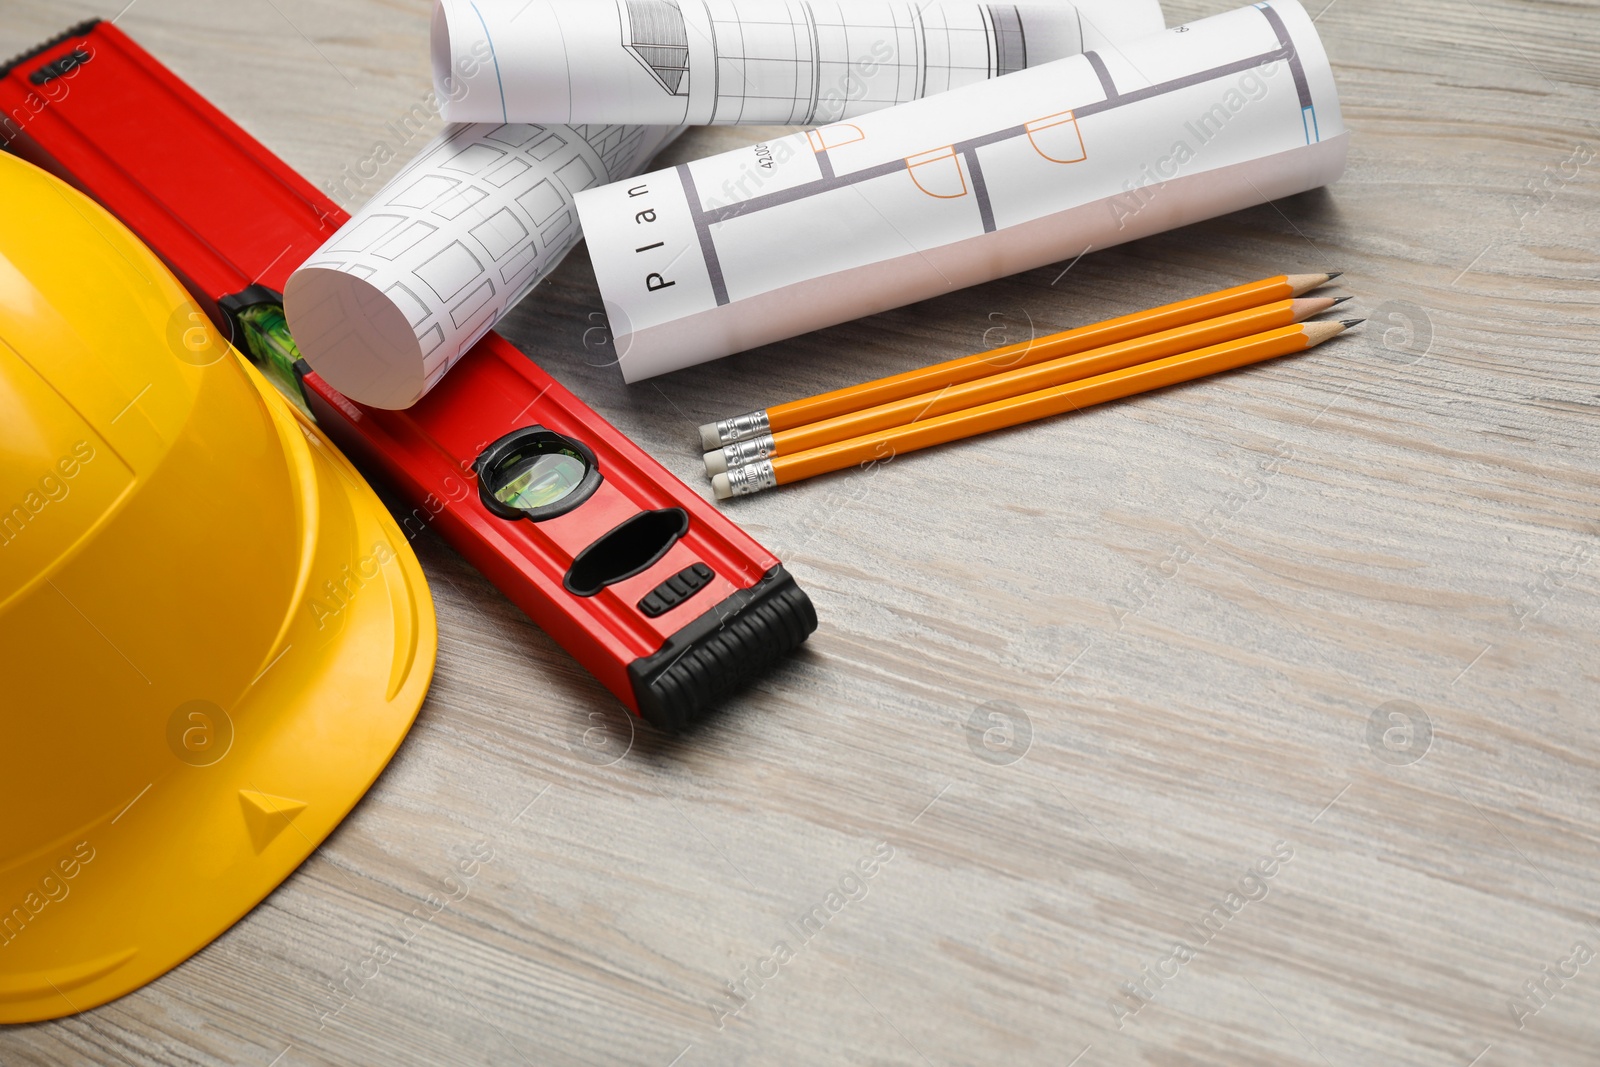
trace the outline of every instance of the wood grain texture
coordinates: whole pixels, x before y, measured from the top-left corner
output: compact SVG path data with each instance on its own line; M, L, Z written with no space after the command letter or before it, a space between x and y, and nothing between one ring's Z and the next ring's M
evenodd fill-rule
M1319 17L1354 135L1348 175L1336 186L628 388L592 342L600 303L586 256L577 253L503 324L510 338L692 485L704 486L694 427L717 417L1278 272L1336 268L1373 322L1359 337L1289 360L737 503L729 512L789 563L823 620L809 646L687 740L632 733L613 699L431 534L416 542L441 613L438 676L414 731L383 778L330 841L244 920L166 978L84 1016L0 1031L0 1063L11 1064L733 1064L1570 1065L1600 1058L1600 959L1514 1017L1509 1002L1585 945L1600 953L1600 311L1596 302L1600 186L1600 133L1600 18L1578 0L1332 0ZM315 182L335 182L428 87L423 0L136 0L118 24ZM112 5L6 0L0 47L7 54ZM424 902L472 851L493 850L462 898L432 915ZM695 131L671 150L675 161L758 138L757 130ZM829 896L883 841L892 853L834 913ZM1224 9L1214 0L1169 0L1169 24ZM347 204L373 191L421 142L407 148ZM1151 1000L1134 1014L1130 982L1146 982Z

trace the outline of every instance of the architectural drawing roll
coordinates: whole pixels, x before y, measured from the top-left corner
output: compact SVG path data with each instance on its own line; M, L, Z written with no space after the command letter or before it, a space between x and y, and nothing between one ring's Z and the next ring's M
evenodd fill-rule
M616 122L664 124L810 124L833 122L1159 31L1165 26L1158 0L1055 0L1018 5L955 0L448 0L437 0L432 27L432 55L437 94L447 121Z
M581 236L573 203L576 192L637 173L677 131L663 127L472 124L448 128L372 198L288 279L284 295L285 314L303 357L331 385L346 396L375 408L402 409L418 401L501 316L555 267Z
M1329 63L1311 20L1296 0L1270 0L1101 51L1097 50L932 97L582 193L576 200L625 379L634 381L1321 186L1343 172L1348 140Z

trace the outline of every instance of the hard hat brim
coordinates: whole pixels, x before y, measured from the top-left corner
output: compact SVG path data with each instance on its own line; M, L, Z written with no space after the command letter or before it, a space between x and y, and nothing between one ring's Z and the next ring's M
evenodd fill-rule
M32 1022L89 1010L137 989L184 961L241 919L309 857L376 781L412 725L429 688L437 651L437 623L425 576L400 527L346 459L251 367L244 366L289 445L298 437L296 461L315 486L308 523L332 507L350 519L352 546L392 546L370 558L327 610L329 622L313 640L290 644L262 673L229 717L230 749L203 763L177 759L126 806L71 835L38 860L50 871L57 851L67 857L54 884L66 887L60 898L28 896L27 928L0 949L0 1023ZM32 938L37 946L18 956L18 942ZM25 961L50 961L45 969L23 969Z

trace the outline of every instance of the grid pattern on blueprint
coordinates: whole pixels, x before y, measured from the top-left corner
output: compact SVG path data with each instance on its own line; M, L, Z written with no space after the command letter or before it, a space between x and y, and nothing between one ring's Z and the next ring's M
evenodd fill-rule
M435 143L390 182L307 266L330 267L366 280L404 314L418 342L428 387L510 307L544 277L580 237L574 194L636 170L647 129L616 125L556 126L507 124L496 126L463 125Z
M941 93L1018 69L1014 58L1024 53L1020 16L1016 6L974 9L930 7L923 12L920 38L924 51L924 79L920 96Z
M796 124L804 122L814 96L817 45L810 13L805 0L785 0L781 3L751 5L742 11L726 0L707 1L717 56L714 121L720 123L755 123Z
M917 98L921 95L927 55L923 42L923 16L913 4L851 4L847 11L840 3L818 3L814 8L815 30L823 59L818 65L819 90L807 122L827 122ZM863 65L877 68L871 76L863 75Z
M646 128L641 126L588 124L569 127L598 154L606 174L605 181L617 180L637 165L636 155L647 132Z
M729 0L702 0L710 17L718 57L713 122L807 124L831 122L1020 69L1026 53L1020 17L1015 6L939 5L794 0L738 8Z

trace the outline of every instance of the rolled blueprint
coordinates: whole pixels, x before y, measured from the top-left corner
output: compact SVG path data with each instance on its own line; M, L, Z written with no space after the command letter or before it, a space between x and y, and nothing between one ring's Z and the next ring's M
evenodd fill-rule
M290 277L285 290L285 314L303 357L331 386L357 401L378 408L397 409L413 405L506 311L548 274L581 237L573 201L578 191L637 173L677 131L662 127L484 124L451 127L387 184Z
M1343 172L1347 142L1332 72L1311 20L1295 0L1271 0L1110 48L579 194L578 207L624 376L634 381L1328 184Z
M809 124L833 122L1155 32L1165 27L1158 0L1084 0L1014 5L948 0L437 0L432 28L432 57L438 96L449 121L638 122L657 124Z

